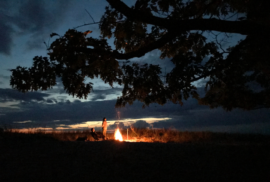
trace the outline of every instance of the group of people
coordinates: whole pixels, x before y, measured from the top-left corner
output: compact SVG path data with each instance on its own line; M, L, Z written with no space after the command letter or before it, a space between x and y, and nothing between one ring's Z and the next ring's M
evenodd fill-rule
M91 134L95 140L98 140L99 138L103 138L104 141L106 139L107 125L107 120L104 116L102 124L102 136L98 136L98 134L96 133L94 128L91 128Z

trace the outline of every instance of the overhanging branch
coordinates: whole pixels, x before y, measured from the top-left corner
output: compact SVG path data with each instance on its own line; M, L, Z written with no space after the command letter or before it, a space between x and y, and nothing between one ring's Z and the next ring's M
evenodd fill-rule
M149 44L148 45L141 48L136 51L135 51L128 53L122 54L117 51L109 52L111 51L102 50L87 48L78 48L76 47L71 49L73 50L82 52L87 53L91 53L106 54L111 56L115 58L116 59L125 60L130 59L136 57L141 57L145 55L147 53L158 48L163 46L164 45L168 42L175 38L175 33L171 33L169 32L164 35L158 40Z
M162 27L175 32L181 31L200 30L209 30L222 32L233 33L237 33L245 35L256 34L264 34L270 31L269 27L264 26L253 22L247 21L230 21L214 19L200 19L178 20L174 20L162 18L147 14L143 12L129 8L127 5L120 0L107 0L111 7L115 9L130 19L134 19L140 21L150 24Z

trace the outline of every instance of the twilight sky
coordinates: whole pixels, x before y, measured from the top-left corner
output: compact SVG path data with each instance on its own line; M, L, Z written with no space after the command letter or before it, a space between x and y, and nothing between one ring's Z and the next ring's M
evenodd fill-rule
M229 132L257 133L270 134L270 114L269 109L263 109L251 111L245 111L238 109L228 112L225 111L221 108L211 109L206 106L198 105L197 101L193 99L188 99L182 106L169 103L163 106L152 104L148 107L142 109L142 103L137 102L120 109L114 107L117 96L121 95L121 86L114 84L114 89L97 79L91 81L94 83L94 91L90 93L87 99L78 99L68 95L64 91L60 79L56 86L52 89L47 91L29 92L24 94L12 89L9 84L11 72L7 70L21 66L28 67L32 65L32 60L34 56L46 56L46 44L52 43L55 38L50 38L50 34L53 32L63 35L67 30L84 24L93 22L87 11L91 14L96 23L99 21L104 11L105 7L108 3L104 0L81 0L77 1L67 0L13 0L9 1L5 0L0 0L0 127L23 128L43 128L66 129L75 129L93 127L100 128L102 117L106 117L109 122L109 130L115 127L115 121L120 122L120 126L127 127L132 123L135 127L166 128L177 129L183 131L206 131ZM142 57L130 61L154 64L159 58L159 52L155 50ZM98 25L91 25L78 28L77 30L83 31L90 30L94 32L90 35L97 38L99 35ZM160 63L164 71L168 72L173 67L169 59L163 59ZM222 45L225 47L239 40L242 36L234 35ZM204 94L204 88L200 87L202 81L196 83L199 93ZM130 0L124 0L128 5L132 5L136 1Z

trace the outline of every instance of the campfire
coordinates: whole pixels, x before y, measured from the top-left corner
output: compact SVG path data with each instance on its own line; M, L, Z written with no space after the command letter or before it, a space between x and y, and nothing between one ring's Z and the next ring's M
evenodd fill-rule
M134 129L135 128L130 126L130 129L127 129L126 137L124 134L124 138L121 133L118 125L120 122L119 123L120 117L120 113L118 110L117 115L118 121L114 123L117 125L117 128L114 133L114 140L124 142L122 141L127 142L153 142L151 138L139 137L138 136L134 130ZM129 130L133 132L133 136L129 137ZM135 138L134 136L134 132L136 136Z
M128 128L127 130L127 134L126 138L122 136L121 132L120 132L119 128L117 128L114 133L114 138L115 140L123 142L123 141L126 142L152 142L154 141L150 138L140 137L139 138L135 137L130 138L128 135Z
M115 140L123 141L123 138L121 133L120 132L119 128L118 127L115 131L114 138L115 136Z

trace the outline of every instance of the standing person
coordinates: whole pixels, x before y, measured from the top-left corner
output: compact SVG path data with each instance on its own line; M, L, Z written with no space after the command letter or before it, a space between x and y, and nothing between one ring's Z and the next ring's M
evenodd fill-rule
M107 122L105 117L103 118L102 127L102 132L105 140L106 137L107 127Z

